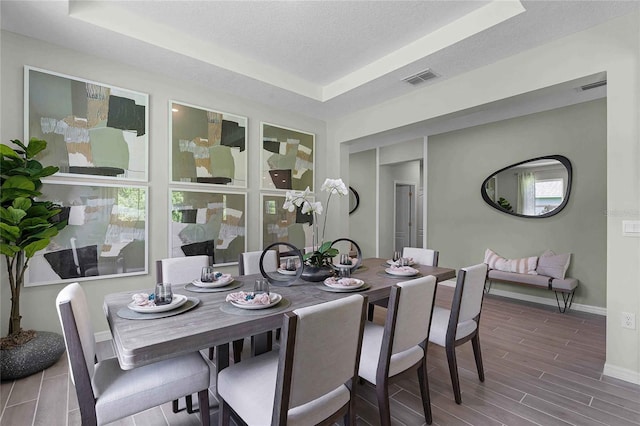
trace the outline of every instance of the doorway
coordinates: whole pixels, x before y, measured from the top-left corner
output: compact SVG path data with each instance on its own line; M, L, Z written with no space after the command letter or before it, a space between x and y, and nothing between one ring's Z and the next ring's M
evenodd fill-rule
M417 240L416 211L416 185L409 183L395 182L394 204L395 206L394 231L394 251L401 251L405 247L415 247Z

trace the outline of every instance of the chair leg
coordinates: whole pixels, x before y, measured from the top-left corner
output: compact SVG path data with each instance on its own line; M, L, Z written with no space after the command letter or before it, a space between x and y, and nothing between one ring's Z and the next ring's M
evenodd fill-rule
M474 354L475 362L477 367L479 380L484 383L484 372L482 358L479 338L479 334L476 332L475 336L471 339Z
M426 424L432 424L432 414L430 401L430 397L427 372L426 359L425 357L421 363L418 369L418 379L420 387L421 394L423 407L425 418Z
M448 362L451 379L454 393L455 400L457 404L461 404L461 393L459 379L457 369L457 362L455 352L455 346L456 345L452 344L446 347L446 351Z
M208 356L209 360L213 360L214 358L214 347L210 347L209 349Z
M380 426L390 426L391 422L388 387L388 380L385 380L381 383L376 383L376 393L379 412L380 418Z
M185 397L186 403L186 409L187 413L191 414L194 412L193 409L192 395L188 395Z
M172 403L172 409L173 413L177 413L179 410L178 404L178 400L173 400Z
M232 342L233 350L233 354L234 364L239 362L241 361L241 357L244 345L244 339L239 339L241 340L236 340Z
M375 305L371 303L369 305L368 303L367 315L367 319L368 321L372 321L373 320L374 312Z
M201 423L204 426L209 426L210 422L209 403L208 388L198 392L199 410L200 411Z
M222 426L229 426L230 422L230 408L226 402L222 399L220 399L219 404L219 425Z

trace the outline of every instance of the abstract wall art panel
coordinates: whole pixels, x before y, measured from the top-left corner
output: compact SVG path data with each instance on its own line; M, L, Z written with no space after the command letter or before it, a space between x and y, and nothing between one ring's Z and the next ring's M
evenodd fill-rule
M170 193L171 206L170 211L170 257L179 257L197 255L207 255L211 257L213 264L230 264L237 263L239 254L246 251L246 197L244 193L213 192L172 189Z
M303 190L309 187L310 191L314 192L314 181L315 135L311 133L290 129L262 122L261 137L262 146L261 153L261 189L296 190Z
M301 208L297 208L294 212L290 212L282 207L285 201L285 196L280 194L261 194L262 242L261 247L266 247L272 243L281 242L286 242L292 244L302 251L306 247L313 246L313 232L312 228L313 220L313 215L309 214L302 214ZM313 200L313 197L307 197L308 199Z
M91 185L68 182L46 181L42 189L42 199L54 202L63 207L58 220L66 220L68 225L55 236L47 248L39 252L30 260L26 285L31 286L94 279L107 278L120 275L133 275L146 274L148 269L147 226L147 187L98 184Z
M170 146L171 168L171 182L183 184L187 183L223 185L231 187L247 187L247 118L227 113L207 109L182 103L170 101L170 126L171 142Z
M25 67L25 139L36 137L48 141L48 147L38 159L45 165L59 166L61 175L101 177L138 181L148 181L148 95L104 84L30 67Z

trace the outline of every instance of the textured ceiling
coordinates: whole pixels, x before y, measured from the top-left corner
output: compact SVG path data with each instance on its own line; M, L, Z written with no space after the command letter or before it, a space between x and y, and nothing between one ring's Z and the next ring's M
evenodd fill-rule
M632 11L640 6L638 1L524 1L520 3L512 1L298 1L276 2L181 1L74 2L60 1L4 1L0 3L3 29L168 76L177 80L185 80L271 106L322 119L329 119L378 103L485 65ZM440 77L415 88L400 80L426 68L432 68Z

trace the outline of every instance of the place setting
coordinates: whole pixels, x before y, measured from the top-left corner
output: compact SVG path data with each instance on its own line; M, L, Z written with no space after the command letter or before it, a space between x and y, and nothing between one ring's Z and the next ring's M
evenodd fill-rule
M231 274L227 274L217 271L216 272L212 266L202 267L201 278L194 280L190 283L186 284L184 288L188 291L202 293L225 292L241 287L244 284L240 281L236 281Z
M415 264L412 258L408 257L403 257L400 252L396 251L394 254L393 259L389 259L384 266L385 267L384 272L379 272L378 275L387 277L398 278L415 277L421 275L419 270L413 267Z
M117 315L122 318L129 319L140 319L144 320L162 318L177 315L192 309L198 305L200 301L195 297L190 297L180 294L173 294L170 283L158 283L155 287L155 292L150 294L146 293L137 293L132 295L132 300L129 304L118 311Z
M225 303L220 306L220 310L226 313L242 315L262 315L264 310L269 309L282 310L286 308L290 305L290 301L284 298L278 293L270 292L268 280L262 278L256 279L253 292L242 291L230 293L226 296Z
M327 278L321 283L316 285L316 287L323 291L332 292L353 292L362 291L371 287L362 280L351 277L351 269L352 265L342 265L344 264L337 265L333 264L338 273L337 276L332 276Z

